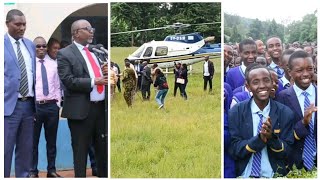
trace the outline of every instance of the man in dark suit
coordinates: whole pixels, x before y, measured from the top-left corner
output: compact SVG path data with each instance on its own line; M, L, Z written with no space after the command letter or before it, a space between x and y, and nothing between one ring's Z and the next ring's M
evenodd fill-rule
M204 86L204 90L205 92L207 88L207 84L209 81L209 92L212 92L212 81L214 73L214 66L213 62L209 60L209 56L205 56L204 59L205 61L203 67L203 72Z
M241 176L245 178L252 177L265 177L269 178L273 177L275 173L279 173L281 175L286 175L287 173L285 160L289 154L290 146L294 142L293 133L293 112L287 107L271 99L270 94L272 87L272 80L270 72L265 67L259 66L254 66L246 75L246 86L253 94L252 98L237 104L229 111L228 119L229 125L229 131L231 138L231 144L229 150L230 154L236 162L236 176Z
M312 80L314 73L314 68L312 63L312 59L306 52L302 51L296 51L290 56L288 64L290 76L294 81L294 85L283 91L277 96L277 100L287 106L291 108L294 112L294 133L295 141L293 145L292 150L289 157L289 165L291 168L294 163L299 170L304 167L310 171L316 164L316 156L317 152L316 148L317 144L317 114L315 113L317 110L316 106L317 98L317 88L312 84Z
M75 177L86 177L86 167L88 150L93 137L98 171L98 177L107 177L107 139L105 109L105 94L107 82L107 76L104 76L106 68L101 68L98 59L93 53L88 50L88 44L92 43L94 32L95 30L88 21L82 19L74 22L71 27L71 32L74 40L72 44L63 49L60 50L57 55L59 76L65 87L64 94L64 104L62 112L62 116L67 118L71 134L73 153Z
M34 94L35 62L35 47L31 41L23 37L26 27L26 20L24 14L20 11L16 9L8 11L6 18L6 25L9 31L4 36L4 162L4 177L10 177L11 164L14 147L15 147L15 177L28 177L31 166L32 160L33 132L33 125L35 109Z
M142 69L143 69L141 73L142 77L141 84L141 91L143 99L144 100L150 100L150 86L152 82L151 75L151 68L147 66L147 61L144 61L142 64Z

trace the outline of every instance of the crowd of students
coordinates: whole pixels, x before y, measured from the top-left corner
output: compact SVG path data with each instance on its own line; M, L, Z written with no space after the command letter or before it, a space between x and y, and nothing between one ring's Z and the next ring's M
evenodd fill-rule
M224 44L224 167L224 177L228 178L241 177L273 177L276 175L284 176L291 170L294 165L299 169L304 168L309 171L316 167L317 148L317 80L316 71L317 60L316 43L304 43L301 47L298 42L292 44L284 45L279 37L274 36L267 39L265 44L260 40L244 39L240 43L235 45L229 44Z

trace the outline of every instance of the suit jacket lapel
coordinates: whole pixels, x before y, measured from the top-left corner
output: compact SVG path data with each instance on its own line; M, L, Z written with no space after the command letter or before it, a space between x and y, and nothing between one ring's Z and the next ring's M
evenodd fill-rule
M88 75L90 75L89 72L87 65L84 58L83 57L77 46L73 43L71 46L73 52L79 61L82 65Z
M277 112L277 107L275 103L271 98L270 101L270 111L269 116L271 120L272 127L272 131L276 126L276 125L278 122L278 116L276 112Z
M289 88L287 94L288 95L288 99L290 103L295 110L297 113L298 111L298 113L301 119L303 117L299 102L295 92L293 88L293 86L292 86L290 87Z
M19 67L18 60L13 48L10 40L7 34L5 34L4 43L5 47L9 50L8 51L13 58L15 63L19 69Z
M253 136L253 124L251 108L251 101L254 99L252 98L248 101L247 102L244 111L242 119L243 119L245 124L245 128L247 128L247 129L245 137L248 138L254 137Z

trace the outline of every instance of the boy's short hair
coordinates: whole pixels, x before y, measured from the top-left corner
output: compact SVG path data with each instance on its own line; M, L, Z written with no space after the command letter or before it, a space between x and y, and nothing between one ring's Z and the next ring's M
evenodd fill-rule
M292 55L295 51L291 49L288 49L284 51L281 55L281 60L282 60L284 56L288 55Z
M268 71L269 73L269 71L266 67L261 65L262 64L257 63L253 63L249 65L248 66L245 71L245 79L248 84L249 82L249 74L252 70L262 68L267 69Z
M292 65L293 61L298 58L310 58L312 60L311 56L306 52L302 50L297 50L299 51L296 51L292 54L291 55L289 59L288 65L289 69L293 70L291 69L293 68Z
M246 45L252 45L256 46L257 49L257 47L255 41L254 41L251 39L245 39L241 41L239 45L239 52L242 52L243 50L243 46Z

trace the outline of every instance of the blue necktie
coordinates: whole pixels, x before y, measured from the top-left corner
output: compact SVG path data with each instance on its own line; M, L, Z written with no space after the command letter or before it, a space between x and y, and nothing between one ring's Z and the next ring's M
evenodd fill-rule
M279 79L282 78L283 74L282 71L281 71L279 66L276 66L277 71L276 69L276 71Z
M261 151L257 152L253 155L252 169L251 172L251 176L256 177L260 177L261 165ZM261 112L259 112L257 113L260 119L260 121L258 127L257 133L259 134L262 127L263 121L263 114L262 116Z
M314 127L312 119L311 120L309 124L309 128L310 134L305 138L303 154L304 154L304 166L309 170L311 170L313 168L314 164L314 152L316 152L315 142L314 135ZM310 106L310 100L308 99L308 95L310 95L306 92L301 93L305 96L304 105L304 110Z
M290 87L290 83L286 83L288 84L285 84L284 88L286 89Z
M42 77L43 93L46 97L49 93L48 83L47 74L46 68L43 63L44 61L43 59L38 61L41 63L41 73Z

